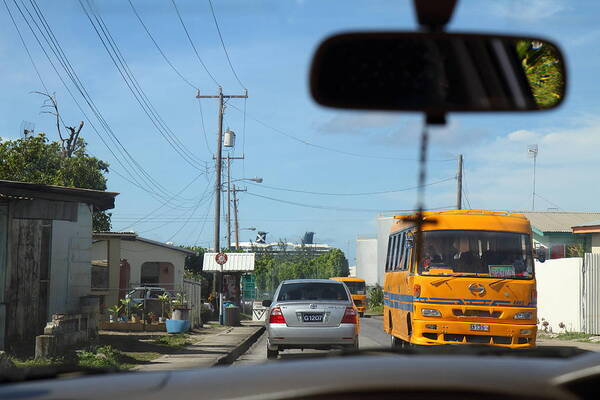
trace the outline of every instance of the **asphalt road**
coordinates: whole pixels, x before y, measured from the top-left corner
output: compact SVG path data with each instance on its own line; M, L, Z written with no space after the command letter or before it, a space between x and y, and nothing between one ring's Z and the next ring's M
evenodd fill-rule
M361 349L386 348L390 348L390 337L383 330L382 317L373 317L371 318L362 318L361 323L360 340L359 344ZM233 365L255 364L269 362L266 358L266 334L263 334L251 348L234 362ZM575 347L586 350L593 351L600 351L600 343L589 343L573 341L563 341L551 339L538 339L538 346L562 346ZM315 357L326 355L328 351L308 350L288 350L280 353L279 359L295 359Z
M378 348L384 347L389 349L390 345L390 338L383 330L382 320L381 317L375 317L371 318L361 318L361 329L359 339L359 345L361 349ZM266 353L266 334L263 334L251 348L234 362L233 365L242 365L262 363L267 362ZM325 355L329 351L309 350L287 350L280 353L279 359L292 359L307 358Z

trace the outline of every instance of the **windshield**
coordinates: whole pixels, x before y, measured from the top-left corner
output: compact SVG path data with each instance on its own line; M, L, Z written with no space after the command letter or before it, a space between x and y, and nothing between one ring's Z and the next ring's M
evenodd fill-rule
M600 170L600 24L600 2L557 0L459 0L446 31L490 34L491 40L435 41L410 38L425 35L410 0L2 0L0 10L0 348L20 372L39 365L145 371L202 368L224 362L265 363L356 349L483 344L509 349L554 344L598 346L589 327L600 325L590 307L600 286L592 261L600 251L600 187L594 174ZM376 46L365 40L362 49L347 42L328 61L331 81L319 82L352 103L365 100L411 105L434 102L428 113L376 107L355 109L325 106L314 96L311 75L317 52L324 40L341 32L390 33L389 41ZM268 330L271 317L288 327L335 328L334 323L356 324L359 332L328 340L324 330L307 334L313 347L296 348L297 343L275 343ZM425 225L424 242L404 218L419 212L471 213L476 222ZM444 102L477 104L484 110L500 105L529 108L533 104L553 105L561 99L559 107L538 112L438 112ZM485 210L498 213L498 222L477 224ZM322 301L328 309L314 311L309 305ZM519 37L518 41L497 40L496 34ZM271 313L281 300L281 318Z
M348 281L344 281L344 282L349 289L351 293L351 294L358 295L362 295L366 294L365 287L365 282Z
M501 232L467 231L424 231L423 235L424 251L423 259L419 264L418 272L423 275L450 274L473 274L478 276L494 278L512 278L533 279L534 275L531 241L529 234Z
M348 296L342 284L324 283L319 283L312 282L308 283L290 283L282 285L277 298L277 301L348 301Z

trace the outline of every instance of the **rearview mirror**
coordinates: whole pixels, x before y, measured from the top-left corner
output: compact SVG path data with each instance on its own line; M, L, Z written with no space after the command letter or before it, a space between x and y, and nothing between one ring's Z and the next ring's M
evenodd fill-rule
M352 33L336 35L325 40L316 51L311 68L310 87L313 98L321 105L339 108L376 110L419 111L434 114L441 114L451 111L518 111L550 109L560 104L565 95L566 75L562 54L556 45L545 40L534 38L474 34L398 32Z
M272 300L263 300L262 302L262 306L267 308L271 306L272 302Z

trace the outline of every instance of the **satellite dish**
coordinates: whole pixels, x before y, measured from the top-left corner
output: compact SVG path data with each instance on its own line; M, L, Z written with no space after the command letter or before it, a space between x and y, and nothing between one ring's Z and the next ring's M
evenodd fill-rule
M35 125L33 122L23 120L20 125L19 131L19 135L23 137L26 137L34 133Z

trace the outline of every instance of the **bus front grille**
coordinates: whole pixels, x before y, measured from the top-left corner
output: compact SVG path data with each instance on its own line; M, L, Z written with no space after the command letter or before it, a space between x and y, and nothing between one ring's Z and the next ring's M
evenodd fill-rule
M486 310L479 310L475 309L471 310L465 310L464 312L460 309L453 309L453 315L460 317L479 317L496 318L500 318L502 313L499 311L495 311L491 312Z

